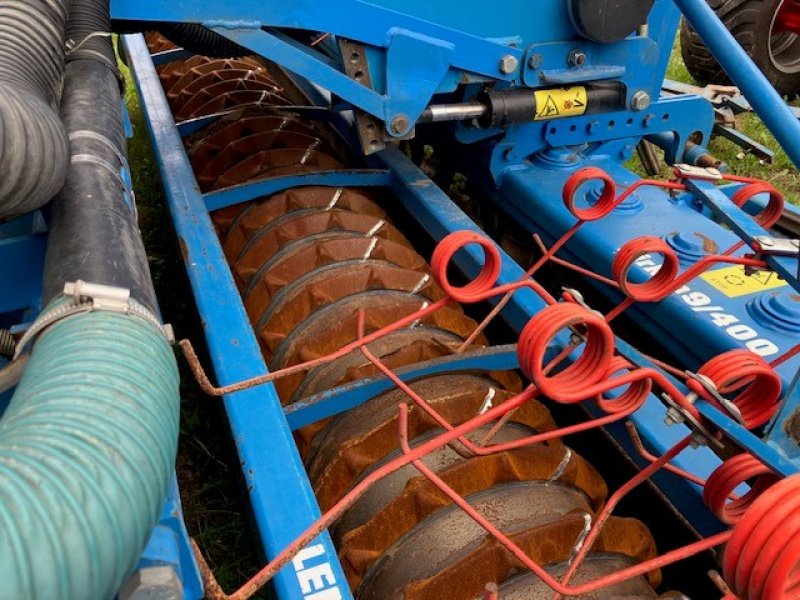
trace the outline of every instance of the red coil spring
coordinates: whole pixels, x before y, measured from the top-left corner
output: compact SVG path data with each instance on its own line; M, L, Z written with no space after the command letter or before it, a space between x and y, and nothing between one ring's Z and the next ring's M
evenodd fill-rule
M772 228L778 221L781 217L784 211L785 200L783 195L773 186L769 183L765 181L756 181L739 189L731 198L732 202L741 208L756 195L765 193L769 195L769 201L765 208L752 218L765 229Z
M631 384L618 396L614 398L609 398L604 394L599 394L595 397L595 401L599 408L609 414L628 413L641 405L650 393L652 389L652 380L648 379L642 379ZM610 379L615 375L623 371L632 371L635 367L625 358L617 355L613 357L605 377L602 379Z
M562 396L580 395L581 390L585 389L604 379L609 371L614 354L615 340L610 328L601 316L575 304L569 303L562 303L546 307L530 320L521 333L518 348L520 367L526 376L543 393L558 402ZM585 344L579 357L571 364L562 370L552 375L546 375L546 353L551 342L557 334L568 327L577 328L585 337Z
M704 501L711 511L724 523L731 525L739 522L756 499L781 478L751 454L745 453L736 456L726 461L711 474L706 483L703 491ZM753 478L757 478L747 493L728 502L728 499L737 487Z
M747 350L737 349L716 356L703 365L698 372L712 381L720 394L724 395L738 392L731 401L740 412L744 426L749 429L754 429L768 422L777 409L782 387L781 379L772 367L761 357ZM690 380L686 383L692 390L705 398L722 411L729 413L698 381Z
M501 257L495 244L487 238L477 233L470 231L459 231L450 234L441 240L437 245L432 256L431 263L432 272L437 282L447 295L459 303L470 303L481 300L484 295L495 286L501 269ZM447 270L451 260L458 251L470 245L479 245L484 252L484 263L478 275L468 283L460 287L454 286L449 282Z
M741 600L788 600L800 597L800 526L800 475L794 475L776 483L755 500L736 526L727 546L723 560L723 571L725 579Z
M601 169L593 167L586 167L575 172L566 182L563 189L563 200L566 207L579 221L595 221L603 218L612 212L617 202L617 192L616 183L610 175ZM576 203L577 193L582 186L590 181L602 181L604 185L603 190L599 198L590 208L577 208Z
M628 242L621 247L614 259L612 265L612 276L619 284L621 289L628 297L641 302L657 302L668 296L672 291L680 266L679 258L672 248L662 239L654 236L641 236ZM659 254L663 256L664 261L660 269L648 280L642 283L633 283L628 280L629 271L634 265L637 259L646 254Z

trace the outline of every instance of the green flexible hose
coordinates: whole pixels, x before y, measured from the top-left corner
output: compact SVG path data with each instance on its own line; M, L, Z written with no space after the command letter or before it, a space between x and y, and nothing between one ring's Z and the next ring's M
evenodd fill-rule
M125 578L132 572L156 522L166 494L177 446L179 411L179 377L172 349L152 324L136 317L108 312L93 312L66 318L47 329L35 343L28 366L0 424L0 598L104 599L113 597Z

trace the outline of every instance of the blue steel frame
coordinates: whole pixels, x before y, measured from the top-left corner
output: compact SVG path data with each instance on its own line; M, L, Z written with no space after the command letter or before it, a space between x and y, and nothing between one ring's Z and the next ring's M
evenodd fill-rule
M199 312L206 331L206 339L217 379L222 386L267 373L267 369L208 214L203 197L199 190L144 39L138 35L125 37L125 43L137 89L155 150L168 202ZM273 385L269 384L225 396L224 402L258 530L267 556L274 556L286 547L321 515ZM341 598L352 598L330 539L326 531L312 545L323 551L303 562L293 562L281 570L272 581L280 598L300 598L304 596L297 573L310 567L329 568L329 588L337 588Z
M714 120L709 105L692 98L657 99L668 55L658 49L671 46L678 15L671 0L656 0L648 35L635 35L613 44L597 45L576 38L565 2L511 3L500 11L488 10L480 0L463 0L455 12L442 2L382 0L367 3L360 0L339 0L325 3L289 0L265 3L253 0L230 3L163 2L159 0L114 0L110 6L115 19L197 22L321 86L360 109L383 120L389 137L401 138L409 134L414 124L435 94L455 92L461 84L491 81L506 85L546 88L610 79L621 80L626 88L626 108L601 117L590 115L569 119L566 127L554 127L542 121L510 129L507 136L517 147L503 149L502 167L520 163L527 154L546 146L649 135L668 131L677 134L670 155L682 161L684 142L698 129L707 140ZM320 31L366 45L373 90L346 75L339 59L296 42L284 32L296 29ZM655 100L650 110L632 116L628 110L636 92L645 92ZM586 53L586 63L579 68L567 68L566 57L576 50ZM502 133L496 129L461 133L467 139L477 139ZM409 126L399 129L392 123L399 116L405 116ZM500 67L503 58L515 61L510 73ZM467 86L467 94L475 95L480 85Z
M201 22L386 121L389 135L406 135L388 127L395 115L406 114L412 123L436 93L453 92L458 84L490 80L538 88L620 77L632 92L643 89L656 98L668 53L678 16L670 0L658 0L651 21L651 40L637 36L603 47L561 40L574 38L561 3L518 3L511 14L485 13L477 0L466 3L459 12L422 2L340 0L322 5L305 0L263 3L251 0L224 5L151 0L113 0L114 18ZM478 228L426 177L397 150L389 149L371 159L376 171L352 171L273 180L203 197L198 191L179 137L203 123L175 126L142 38L125 38L199 310L206 325L209 348L219 383L226 384L267 372L206 211L297 185L386 185L435 240L454 230ZM696 130L707 140L712 122L711 106L697 97L658 99L643 113L626 111L516 126L504 131L477 131L456 127L456 138L465 143L487 139L489 146L473 144L476 172L485 172L488 151L489 172L483 182L497 202L516 221L555 238L573 222L557 201L564 181L579 164L570 152L541 153L546 148L592 143L582 160L605 168L617 181L631 183L635 178L618 164L628 159L641 136L675 133L667 157L681 161L683 142ZM291 430L356 405L387 383L370 379L323 395L283 414L271 384L224 398L266 554L273 557L319 514L291 437ZM739 234L758 235L750 220L719 192L699 183L690 195L674 199L648 189L604 225L588 226L565 251L568 258L602 257L592 267L602 271L623 239L614 229L624 222L638 227L651 221L684 226L687 219L724 248L738 238L719 227L709 230L709 212ZM791 361L781 368L787 392L782 410L763 441L703 401L697 403L702 413L733 440L782 474L797 473L797 446L779 425L797 408L800 397L794 376L799 361ZM735 344L706 323L694 323L690 338L705 341L703 347L690 347L660 323L691 315L676 297L658 305L632 308L631 313L691 367ZM370 70L376 89L371 90L344 76L336 59L300 45L275 28L301 28L329 32L370 46ZM705 535L719 530L720 524L706 511L695 486L664 472L656 481L673 503ZM663 425L664 405L654 396L633 418L647 446L660 453L685 434L685 427ZM519 291L502 315L518 331L544 304L530 291ZM775 110L764 115L768 125L792 133L778 136L793 158L800 157L800 124ZM720 463L707 447L681 454L675 464L705 477ZM711 48L727 47L724 35L705 22L704 0L675 0L698 27L716 37ZM350 597L328 536L323 534L315 564L330 564L331 580L342 584L341 597ZM700 281L696 288L744 323L753 324L745 302L722 298ZM280 597L300 597L297 571L287 565L274 581ZM771 99L762 78L744 68L737 73L747 94ZM564 53L577 45L588 52L586 68L567 71L562 64ZM507 348L483 357L486 368L514 365L515 357ZM469 357L460 364L426 364L407 371L405 377L447 369L469 368ZM459 255L459 266L467 273L477 272L483 259L477 251ZM500 283L518 280L523 270L505 255ZM520 67L512 74L499 73L497 66L504 55L516 58ZM639 365L650 362L620 339L617 347ZM792 337L777 330L769 338L785 351ZM772 265L791 281L788 260L774 259ZM156 61L178 57L172 52ZM751 100L756 109L768 106Z

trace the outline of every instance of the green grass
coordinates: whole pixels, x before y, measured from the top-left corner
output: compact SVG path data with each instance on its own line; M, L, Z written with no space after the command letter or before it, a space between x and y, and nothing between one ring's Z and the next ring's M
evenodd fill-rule
M707 148L718 158L727 163L732 171L737 174L761 178L769 181L785 194L788 200L796 204L800 204L800 179L797 175L797 170L758 116L753 113L737 116L736 128L756 141L776 152L775 162L771 165L763 164L757 157L743 153L741 148L729 141L721 138L713 138ZM684 65L681 56L679 43L676 39L667 72L667 78L686 83L696 84Z

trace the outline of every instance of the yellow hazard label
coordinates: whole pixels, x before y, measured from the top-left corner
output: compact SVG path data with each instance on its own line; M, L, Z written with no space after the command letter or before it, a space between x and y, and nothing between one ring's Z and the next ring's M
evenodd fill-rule
M785 286L788 284L774 272L766 271L758 271L750 275L745 274L745 267L740 264L707 272L701 275L701 278L730 298L735 298Z
M540 90L534 92L536 107L535 120L547 120L582 115L587 111L588 100L586 88L581 86L562 89Z

